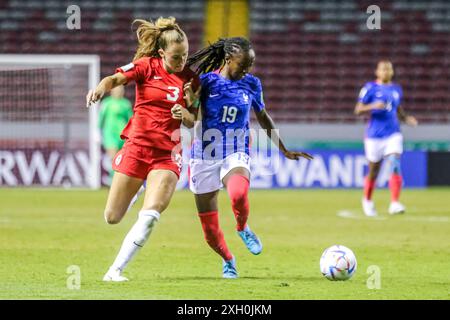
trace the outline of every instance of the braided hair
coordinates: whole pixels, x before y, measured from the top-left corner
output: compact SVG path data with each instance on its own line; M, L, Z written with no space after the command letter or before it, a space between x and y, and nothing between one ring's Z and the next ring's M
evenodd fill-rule
M216 70L222 67L225 63L226 58L240 52L247 52L252 49L250 41L242 37L233 37L229 38L222 38L205 48L201 49L188 58L186 65L190 67L191 66L200 63L196 69L196 73L200 75L206 73Z

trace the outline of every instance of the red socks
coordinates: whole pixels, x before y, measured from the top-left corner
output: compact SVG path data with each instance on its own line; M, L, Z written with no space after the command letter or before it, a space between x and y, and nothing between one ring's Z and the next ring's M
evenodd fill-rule
M371 200L373 191L375 188L375 184L376 180L372 180L367 176L366 175L364 182L364 196L366 200Z
M392 174L389 181L389 186L391 193L391 201L393 202L397 202L399 199L400 194L402 185L402 176L397 174Z
M248 219L249 211L248 193L249 185L249 180L245 177L241 175L235 174L228 179L227 185L227 189L229 196L231 200L232 208L236 219L237 225L237 231L242 231L245 227Z
M237 230L241 231L245 228L249 212L248 192L249 186L249 181L246 177L239 175L232 175L227 183L227 190L232 203L232 207L237 223ZM199 213L199 218L200 218L205 238L210 247L222 257L226 261L232 259L232 255L226 244L223 233L219 225L218 211L211 211L209 212Z
M399 199L400 194L403 180L402 181L402 176L397 174L392 174L389 181L389 186L391 193L391 201L396 203ZM375 187L375 180L370 180L367 176L364 181L364 195L365 199L370 200L371 200L372 194Z
M232 259L232 255L227 246L224 237L222 230L220 229L218 215L218 211L213 211L209 212L199 213L199 218L200 218L205 238L210 247L222 257L225 261Z

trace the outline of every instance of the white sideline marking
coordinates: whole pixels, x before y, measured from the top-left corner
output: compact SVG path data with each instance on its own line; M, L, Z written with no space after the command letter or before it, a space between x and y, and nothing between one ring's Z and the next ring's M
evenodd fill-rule
M401 215L402 220L408 221L427 222L450 222L450 217L442 216L408 216L407 213L405 215ZM372 220L387 220L388 218L387 216L367 217L361 214L358 214L352 211L348 210L341 210L337 212L337 216L342 217L340 218L354 219L363 220L361 219Z
M372 217L368 217L364 215L357 214L349 210L341 210L337 212L337 216L344 218L352 219L356 219L361 220L361 219L380 220L385 220L388 218L386 217L380 216Z

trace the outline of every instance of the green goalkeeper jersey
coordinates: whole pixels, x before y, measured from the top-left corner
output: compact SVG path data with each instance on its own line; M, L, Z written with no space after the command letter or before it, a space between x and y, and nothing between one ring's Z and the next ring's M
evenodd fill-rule
M132 106L128 99L124 98L119 98L107 97L102 101L98 125L102 132L102 136L103 146L107 149L113 148L118 149L122 148L123 142L120 138L120 135L123 129L128 122L132 115Z

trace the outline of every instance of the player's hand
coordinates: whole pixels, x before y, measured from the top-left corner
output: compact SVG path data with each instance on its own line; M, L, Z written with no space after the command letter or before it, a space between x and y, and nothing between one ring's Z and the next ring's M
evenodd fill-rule
M178 120L182 120L183 118L183 112L186 110L180 104L176 104L172 107L171 111L172 115L172 118Z
M86 98L86 107L88 108L91 104L95 103L101 99L104 96L105 92L105 91L100 89L96 89L94 90L90 90L87 95Z
M201 86L194 92L192 85L193 80L192 78L183 86L184 97L183 97L186 102L187 107L188 106L192 106L192 105L199 97L201 90Z
M313 156L305 152L299 152L289 151L285 151L284 154L285 157L292 160L297 160L302 157L308 160L312 160L313 158Z
M407 116L405 119L405 123L410 126L415 127L418 125L418 122L416 118L412 116Z

